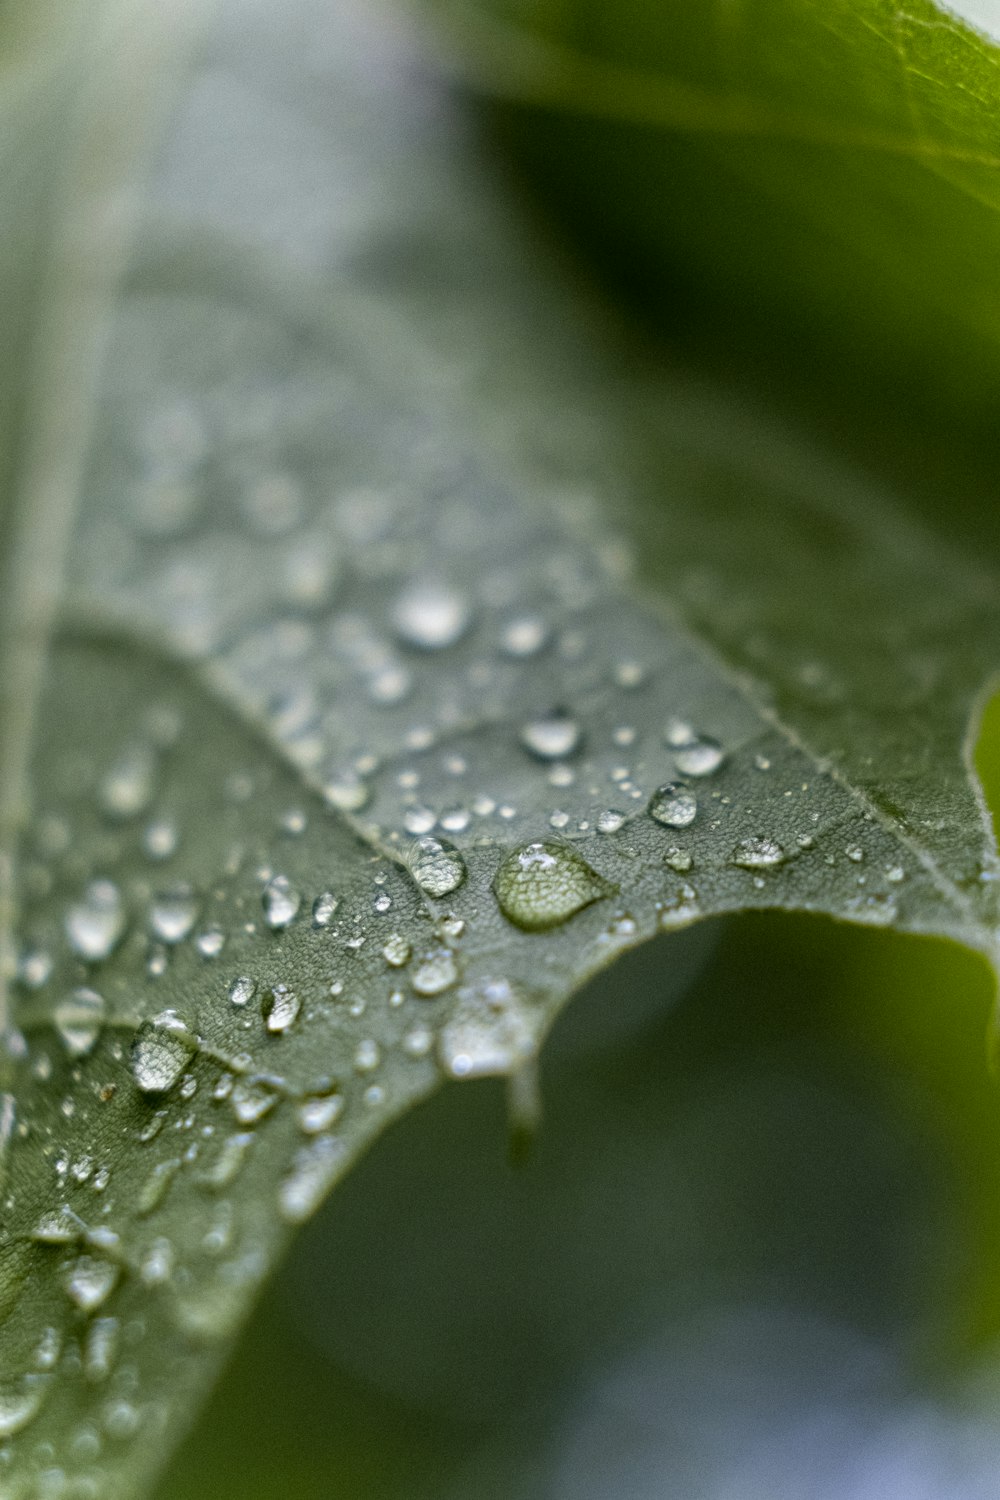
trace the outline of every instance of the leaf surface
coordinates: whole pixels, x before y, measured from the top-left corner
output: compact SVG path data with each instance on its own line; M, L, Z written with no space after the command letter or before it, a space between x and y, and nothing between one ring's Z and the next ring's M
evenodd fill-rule
M999 648L995 574L907 515L876 483L726 395L648 361L575 285L484 168L458 109L414 64L414 45L396 13L302 1L290 8L226 5L179 91L139 211L136 247L112 308L87 304L103 353L57 481L38 486L39 458L19 459L7 598L15 602L34 494L50 497L52 526L33 566L59 604L23 641L11 603L3 646L23 688L4 725L5 815L18 962L5 1041L0 1272L0 1484L6 1497L135 1495L156 1471L296 1227L388 1122L447 1078L509 1073L521 1119L533 1111L531 1062L552 1020L588 976L645 937L727 911L777 906L952 938L992 956L998 860L969 748ZM65 408L30 406L31 454L49 453ZM92 366L59 364L68 382Z

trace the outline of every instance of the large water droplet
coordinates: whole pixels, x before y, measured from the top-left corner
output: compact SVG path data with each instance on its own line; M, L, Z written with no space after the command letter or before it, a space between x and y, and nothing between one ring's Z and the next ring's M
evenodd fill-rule
M154 936L166 944L173 945L184 941L192 932L198 913L198 903L192 888L186 884L179 884L157 895L150 906L149 923Z
M695 819L698 810L697 797L681 783L668 782L659 787L654 793L649 804L649 813L657 821L669 827L680 828L690 825Z
M267 882L262 893L262 905L267 925L273 930L283 930L295 919L301 904L301 897L298 891L293 888L286 876L278 875Z
M87 887L82 901L70 907L66 914L65 929L71 947L83 959L92 962L107 958L121 938L125 929L125 915L120 889L112 881L100 879L91 882Z
M197 1048L197 1040L183 1019L173 1010L165 1010L153 1018L142 1023L134 1036L131 1048L131 1065L136 1084L141 1091L152 1094L167 1092L178 1081Z
M557 713L531 720L522 727L520 734L521 743L530 753L542 760L561 759L577 750L581 741L581 729L576 720L564 714Z
M71 1057L82 1057L91 1051L98 1037L105 1014L105 1004L102 996L92 989L79 987L55 1006L54 1017L55 1025L64 1044Z
M424 650L439 650L455 644L466 631L471 621L471 613L468 602L464 596L446 585L428 581L413 586L400 595L392 609L392 621L397 634L406 644Z
M695 777L703 777L711 775L721 767L725 760L725 753L721 745L709 736L699 736L674 751L674 760L678 770L683 775Z
M752 836L740 840L735 847L732 856L732 862L742 868L753 869L780 865L787 857L783 846L774 839L763 836Z
M586 907L612 893L615 888L595 871L574 848L550 842L534 842L512 852L500 866L494 881L494 888L501 911L514 924L528 931L540 931L557 926Z
M465 879L466 867L461 854L447 841L428 836L419 840L410 851L409 858L410 867L414 878L423 891L435 898L441 898L455 891Z

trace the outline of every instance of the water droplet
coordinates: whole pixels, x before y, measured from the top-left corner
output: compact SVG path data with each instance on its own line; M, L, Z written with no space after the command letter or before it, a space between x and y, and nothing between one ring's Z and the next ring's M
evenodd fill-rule
M199 1183L207 1190L213 1192L221 1191L228 1187L235 1181L242 1169L248 1153L254 1142L255 1137L250 1132L240 1132L229 1136L223 1141L216 1159L200 1174Z
M102 809L109 817L123 821L137 816L147 808L154 794L156 763L152 750L145 746L138 746L129 751L114 765L101 782L99 789L99 799Z
M292 1223L301 1223L314 1212L346 1163L346 1151L341 1141L328 1135L320 1135L297 1154L291 1171L282 1183L279 1192L279 1208L283 1218Z
M273 1110L282 1097L281 1090L275 1081L265 1077L238 1080L230 1099L230 1104L237 1122L242 1125L255 1125Z
M179 884L157 895L150 908L149 923L153 935L165 944L172 945L182 942L190 935L198 914L198 904L192 888L186 884Z
M273 930L282 930L289 926L298 913L301 903L301 897L298 891L293 888L286 876L278 875L269 880L263 890L261 899L266 923Z
M377 1043L372 1039L364 1039L358 1045L355 1053L354 1062L355 1069L360 1072L372 1071L379 1065L381 1058L380 1050Z
M329 923L339 907L339 898L332 893L328 891L317 896L312 905L312 923L315 928L325 928Z
M511 620L504 626L500 639L501 650L508 656L516 659L527 658L537 653L546 643L549 633L548 626L542 618L535 616L523 616Z
M343 812L359 812L368 804L371 794L368 784L354 771L345 771L329 778L323 785L323 796L329 805Z
M755 836L742 839L736 844L732 857L732 862L740 867L748 869L777 866L784 862L787 856L783 846L775 840L764 836Z
M725 759L725 753L721 745L709 736L699 736L674 751L674 760L678 770L681 774L694 777L703 777L711 775L721 767Z
M411 955L411 945L401 934L393 933L386 940L382 949L383 956L390 967L397 968L404 966L408 961Z
M327 1095L304 1100L298 1107L297 1116L299 1127L307 1135L319 1134L329 1129L342 1113L344 1105L343 1097L336 1092Z
M864 852L862 848L856 845L852 845L845 848L845 853L848 859L855 863L861 863L864 859Z
M392 608L392 623L401 640L411 646L428 651L446 648L456 643L467 630L471 622L471 610L465 597L446 585L428 581L413 586L400 595Z
M64 1283L67 1293L76 1306L84 1312L91 1312L103 1304L117 1283L120 1275L120 1269L117 1264L103 1257L82 1254L66 1270Z
M289 1029L298 1017L301 1007L298 997L284 984L276 984L264 994L264 1010L267 1031L272 1034L280 1034Z
M177 827L174 823L164 819L151 822L143 832L142 842L144 851L149 858L155 860L165 860L174 854L178 846L179 838Z
M428 836L420 839L409 852L410 867L414 878L423 891L435 898L440 898L453 892L462 884L466 875L466 867L461 855L449 842Z
M23 953L18 963L17 976L22 985L30 989L38 989L45 985L51 976L53 965L52 955L40 949Z
M54 1013L55 1025L64 1044L71 1057L82 1057L91 1051L97 1040L105 1015L105 1004L102 996L92 989L81 987L76 989L56 1006Z
M454 1019L445 1026L439 1040L439 1055L443 1066L452 1077L463 1079L508 1073L535 1052L535 1038L528 1017L507 980L487 980L478 986L474 994L467 996Z
M255 980L248 976L242 975L234 978L229 987L228 994L229 1000L234 1006L241 1007L246 1005L255 995L257 986Z
M420 959L411 976L411 982L414 992L421 997L430 998L448 990L458 979L458 969L454 954L447 947L431 951Z
M599 833L606 834L615 833L623 826L626 820L626 814L616 809L606 809L597 817L596 826Z
M218 928L210 928L198 935L195 944L200 955L206 959L213 959L221 953L225 945L226 938L224 932Z
M668 782L660 786L654 793L649 804L649 813L657 821L669 827L680 828L689 826L695 819L698 809L697 797L681 783Z
M589 865L575 849L555 843L534 842L512 852L501 865L495 878L494 889L502 912L514 924L528 931L540 931L559 925L589 905L611 894L614 888Z
M905 872L902 866L896 865L886 869L886 879L892 883L900 883L905 880Z
M673 718L664 726L663 737L667 745L674 749L681 748L691 744L696 741L697 737L692 727L687 721L677 718Z
M536 718L526 723L520 731L520 742L535 757L544 760L559 760L579 749L582 737L580 726L574 719L561 713Z
M686 873L690 871L693 865L693 858L690 852L675 846L666 850L663 855L663 862L677 873Z
M429 808L418 805L406 809L403 815L403 821L404 827L408 833L418 836L429 833L433 828L436 822L436 814Z
M180 1078L197 1048L197 1040L183 1019L174 1010L165 1010L150 1020L144 1021L137 1030L131 1046L131 1065L136 1084L143 1093L157 1094L169 1091Z
M84 1373L88 1381L98 1383L108 1378L112 1371L118 1356L120 1333L119 1319L112 1317L94 1319L87 1333L84 1349Z
M0 1440L8 1438L28 1427L41 1409L49 1386L49 1378L42 1374L28 1374L16 1379L0 1378Z
M125 930L126 921L120 889L110 880L100 879L92 882L87 887L82 901L70 907L66 915L65 928L71 947L83 959L92 962L106 958L120 940Z
M376 913L383 914L392 908L392 898L387 892L381 892L374 898L373 907Z

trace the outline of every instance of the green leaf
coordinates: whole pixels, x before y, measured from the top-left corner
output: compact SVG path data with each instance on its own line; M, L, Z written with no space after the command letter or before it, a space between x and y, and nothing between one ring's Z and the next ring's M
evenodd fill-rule
M724 392L649 364L559 268L487 172L453 103L415 69L413 42L363 7L302 2L279 13L232 5L178 87L138 209L130 269L110 296L124 231L99 194L67 205L65 181L42 191L50 248L25 366L7 531L1 800L8 944L17 960L5 1037L0 1265L0 1473L5 1497L134 1495L152 1479L299 1224L386 1124L445 1079L509 1073L517 1125L531 1128L536 1050L557 1014L590 974L650 935L730 910L791 908L954 939L993 957L998 861L970 750L999 645L996 576L911 517L872 480ZM102 91L81 94L74 159L131 184L133 143L111 167L98 147ZM150 6L108 7L109 23L147 39ZM190 18L163 10L162 44L188 43ZM95 26L95 51L149 81Z

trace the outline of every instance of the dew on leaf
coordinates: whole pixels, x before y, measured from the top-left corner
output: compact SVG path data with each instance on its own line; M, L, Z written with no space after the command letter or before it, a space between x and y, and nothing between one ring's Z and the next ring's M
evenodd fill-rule
M364 1039L357 1046L354 1057L354 1065L356 1070L360 1072L366 1072L374 1070L380 1064L381 1054L377 1043L372 1039Z
M391 612L392 624L399 638L408 645L427 652L449 647L462 638L471 623L471 612L467 599L457 591L443 584L426 581L408 588L396 599Z
M276 984L264 994L264 1012L267 1031L272 1034L282 1034L291 1027L299 1015L301 1004L296 994L284 984Z
M304 1100L298 1107L297 1116L299 1127L305 1134L312 1135L321 1133L329 1129L342 1113L344 1105L343 1097L336 1092L327 1095Z
M711 775L721 767L725 760L725 753L721 745L709 736L697 736L689 743L674 749L674 762L679 772L683 775L694 777L706 777Z
M614 887L596 872L575 849L555 843L533 842L514 851L501 864L494 881L494 888L501 911L515 925L529 931L542 931L559 925L589 905L611 894Z
M278 1199L281 1216L291 1223L301 1223L316 1210L346 1163L346 1152L342 1142L331 1136L320 1135L296 1155L292 1169L280 1186Z
M82 1057L91 1051L95 1044L105 1017L105 1003L103 997L91 988L79 987L57 1004L54 1011L54 1021L60 1037L71 1057Z
M665 851L663 855L663 862L677 873L686 873L690 871L693 865L693 855L687 850L674 846Z
M415 881L425 893L434 898L441 898L455 891L466 878L466 867L460 852L446 841L427 836L418 841L409 852L409 865Z
M120 1324L118 1319L113 1317L96 1318L88 1329L84 1346L84 1373L87 1380L93 1383L102 1382L110 1376L117 1360L120 1340Z
M66 915L65 928L68 940L75 953L86 961L95 962L108 957L124 934L126 921L121 893L114 881L99 879L91 882L86 888L83 899L69 908Z
M277 875L267 882L262 893L261 900L265 921L272 930L282 930L288 927L297 915L301 904L301 897L298 891L293 888L288 878L283 875Z
M669 782L660 786L654 793L649 803L649 814L659 823L674 828L681 828L689 826L697 816L698 806L696 795L681 783Z
M282 1096L281 1090L273 1080L266 1078L239 1079L230 1097L230 1105L237 1122L242 1125L255 1125L269 1114L279 1102Z
M183 1019L174 1010L166 1010L140 1025L131 1043L131 1067L136 1084L141 1091L148 1094L166 1093L178 1082L197 1048L197 1040Z
M182 942L190 935L198 914L198 903L192 888L185 884L180 884L156 895L150 907L149 916L150 928L155 937L165 944L172 945Z
M391 933L383 945L382 952L386 962L390 967L397 968L404 966L409 960L411 953L411 946L408 940L398 933Z
M623 826L626 820L626 814L616 809L609 808L600 813L596 821L597 832L604 834L616 833Z
M145 746L138 746L127 752L110 770L100 784L98 793L101 808L109 817L123 821L137 816L147 808L154 795L156 763L152 750Z
M361 811L367 804L370 799L371 793L369 786L356 772L346 771L331 776L323 783L322 792L325 800L332 807L340 811L349 813Z
M315 898L312 907L312 924L316 929L325 928L329 923L339 907L339 898L327 890Z
M535 757L542 760L558 760L577 751L581 742L582 734L578 721L567 715L559 713L540 717L527 722L520 731L520 743Z
M206 959L214 959L222 952L226 940L225 933L220 929L214 926L199 934L195 940L195 945L200 955Z
M174 823L164 818L149 823L142 834L142 847L148 858L159 861L171 857L176 851L179 841L178 829Z
M508 621L502 630L500 638L501 650L508 656L515 659L526 658L535 655L546 643L549 633L547 623L539 616L521 616Z
M5 1376L0 1379L0 1440L10 1437L28 1427L40 1411L49 1389L49 1377L44 1374L32 1373L13 1380Z
M249 976L241 975L233 979L228 989L228 997L233 1006L244 1007L255 995L257 986L255 980Z
M403 825L407 832L416 836L427 834L432 830L437 820L436 815L432 810L424 806L417 805L407 808L403 815Z
M733 850L732 863L743 868L752 869L777 866L784 862L787 856L783 846L774 839L763 836L751 836L740 840Z
M85 1254L75 1259L66 1269L64 1279L65 1290L73 1303L83 1312L93 1312L104 1303L116 1285L120 1275L120 1268L115 1262L100 1256Z
M437 1046L443 1068L454 1078L463 1079L509 1073L534 1053L536 1042L530 1022L511 985L505 980L489 980L478 986L475 992L464 996L456 1015L442 1030Z
M230 1186L239 1176L254 1140L253 1133L246 1131L230 1134L223 1142L215 1159L202 1171L198 1180L202 1187L211 1192L219 1192ZM276 1097L272 1097L271 1104L276 1103ZM249 1120L243 1123L256 1123Z
M411 977L411 984L415 993L424 998L430 998L444 992L454 984L459 976L455 955L447 947L433 950L421 958L413 970Z

